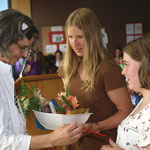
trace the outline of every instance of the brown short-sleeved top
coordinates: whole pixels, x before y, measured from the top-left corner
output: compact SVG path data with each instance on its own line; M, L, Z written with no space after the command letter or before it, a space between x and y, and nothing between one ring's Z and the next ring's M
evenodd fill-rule
M95 78L95 90L91 92L87 92L86 93L84 89L81 89L83 83L80 79L78 75L75 76L71 78L70 83L70 89L71 95L76 96L79 102L80 107L90 108L90 112L94 114L89 118L88 122L94 123L99 122L108 118L117 112L117 108L116 107L113 103L108 96L106 92L109 91L126 86L125 78L121 75L121 70L119 66L108 63L103 63L97 72ZM105 138L98 135L90 134L80 139L80 149L83 150L99 150L101 146L107 142L110 137L114 140L115 140L117 133L116 134L116 129L112 129L112 130L103 131L102 133L106 134L108 136Z

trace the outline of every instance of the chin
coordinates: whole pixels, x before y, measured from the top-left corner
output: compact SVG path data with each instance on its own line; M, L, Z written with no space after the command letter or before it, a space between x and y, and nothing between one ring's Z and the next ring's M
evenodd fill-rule
M133 91L135 91L135 90L132 86L128 85L128 88Z
M11 64L9 65L13 65L14 66L17 62L18 61L13 61L9 63Z
M75 53L78 55L76 56L83 57L83 54L79 53Z

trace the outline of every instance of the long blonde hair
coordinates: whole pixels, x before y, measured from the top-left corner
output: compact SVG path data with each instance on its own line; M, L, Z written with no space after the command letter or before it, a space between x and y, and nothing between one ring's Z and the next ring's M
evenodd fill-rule
M65 29L67 40L67 47L64 61L63 66L63 70L65 87L69 86L69 81L71 77L77 74L78 67L81 62L83 63L83 73L86 77L86 80L84 80L83 89L84 87L86 91L90 91L94 89L94 81L95 75L100 65L105 59L109 55L106 55L107 52L103 45L101 32L101 28L97 17L96 16L93 11L87 8L80 8L82 9L78 9L71 13L66 22ZM82 58L77 56L71 47L69 43L67 32L68 28L72 26L75 26L82 30L85 36L85 42L86 40L85 46L84 57Z

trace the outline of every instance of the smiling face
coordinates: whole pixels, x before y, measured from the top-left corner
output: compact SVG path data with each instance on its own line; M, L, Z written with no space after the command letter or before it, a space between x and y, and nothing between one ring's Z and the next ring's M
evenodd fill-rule
M16 43L11 44L9 47L8 47L11 54L11 57L9 58L7 58L7 63L12 64L10 65L15 65L16 63L19 59L19 58L24 57L26 58L28 56L29 50L29 49L33 44L35 40L33 37L32 37L30 41L25 37L25 38L22 39L24 40L20 40ZM23 51L24 47L26 50L27 51Z
M68 28L67 32L69 40L69 43L72 48L76 54L80 57L83 57L84 56L85 46L85 37L82 30L81 31L78 27L74 26L72 26Z
M139 82L138 72L140 67L140 63L137 61L136 61L130 57L127 53L124 53L123 60L124 64L124 68L122 72L122 73L127 79L127 81L129 89L130 89L138 93L139 92L141 92L140 81Z

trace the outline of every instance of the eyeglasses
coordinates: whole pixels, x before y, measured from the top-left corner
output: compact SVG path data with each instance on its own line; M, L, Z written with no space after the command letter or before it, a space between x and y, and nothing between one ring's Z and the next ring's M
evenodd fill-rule
M22 46L16 42L14 43L21 49L22 53L23 53L28 50L29 50L34 46L29 47L25 46Z

